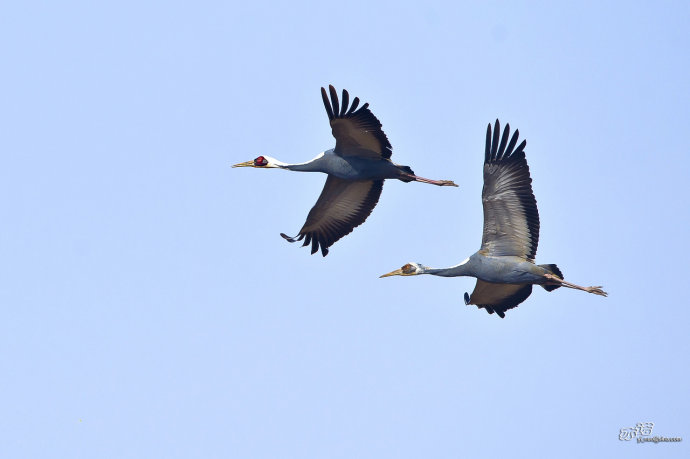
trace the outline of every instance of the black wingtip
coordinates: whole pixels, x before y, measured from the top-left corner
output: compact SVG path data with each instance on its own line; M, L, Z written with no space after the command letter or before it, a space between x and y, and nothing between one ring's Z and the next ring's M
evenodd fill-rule
M291 237L288 236L284 233L280 233L281 238L282 237L289 242L292 243L296 242L300 240L304 237L303 235L298 237L299 236Z
M333 85L329 85L329 90L331 98L333 112L337 117L338 115L340 110L339 109L339 102L337 93Z
M515 151L514 155L517 155L524 151L527 141L525 140L523 140L520 145L519 145Z
M485 150L485 161L486 163L490 162L490 156L491 140L492 128L491 123L488 123L486 135Z
M349 104L349 94L347 90L343 89L342 94L342 103L341 110L339 116L342 117L345 115Z
M491 160L495 160L497 151L500 133L500 124L498 119L497 118L495 124L494 128L493 137L491 144Z
M520 130L516 129L509 143L505 153L505 156L511 156L511 155L519 137L519 131Z
M357 108L360 102L360 99L357 97L356 96L353 100L352 104L349 109L347 113L348 114L350 114L354 112Z
M510 127L509 123L506 124L502 134L500 130L500 122L497 118L493 127L489 122L487 128L485 150L485 163L496 162L518 156L523 151L526 146L526 140L523 140L517 148L514 147L519 139L519 131L517 128L513 133L511 138L510 133Z
M465 292L464 295L464 300L466 305L469 305L469 302L470 298L467 292Z
M304 240L302 246L303 247L311 245L310 249L312 255L321 249L322 256L326 256L329 252L328 248L324 246L324 243L319 241L318 238L311 233L301 234L297 236L293 237L287 236L284 232L279 235L289 242L292 243Z
M329 120L333 120L334 116L328 96L326 91L324 87L321 87L321 91L323 102L329 118Z
M503 132L497 154L497 159L501 159L503 156L506 150L506 145L507 145L510 132L510 126L511 125L507 124L506 125Z

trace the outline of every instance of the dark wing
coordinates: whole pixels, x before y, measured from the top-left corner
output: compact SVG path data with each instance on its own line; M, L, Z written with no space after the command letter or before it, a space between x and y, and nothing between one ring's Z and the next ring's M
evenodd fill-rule
M340 107L338 96L334 87L329 84L330 102L326 91L322 86L321 91L323 100L332 128L332 133L336 140L335 153L344 156L357 156L372 159L389 159L392 153L392 146L382 129L382 125L369 109L367 103L357 110L359 99L355 97L351 106L348 107L349 101L349 93L343 89L342 102L342 107Z
M489 314L496 312L501 318L505 318L505 312L517 306L529 297L532 291L532 284L499 284L486 282L478 279L471 297L465 292L464 299L466 304L470 304L477 305L478 308L485 308Z
M384 180L360 181L345 180L329 175L321 194L316 203L309 213L306 222L296 237L290 238L281 232L281 236L291 242L304 239L303 247L311 243L311 254L316 253L320 245L323 256L328 255L328 248L341 238L363 223L371 213L380 198Z
M532 191L530 175L524 152L526 140L515 148L519 134L517 129L508 143L510 128L506 126L499 144L500 125L497 119L492 137L490 123L487 129L484 169L484 182L482 197L484 216L484 223L481 252L489 256L516 256L533 261L537 250L540 224L536 200Z

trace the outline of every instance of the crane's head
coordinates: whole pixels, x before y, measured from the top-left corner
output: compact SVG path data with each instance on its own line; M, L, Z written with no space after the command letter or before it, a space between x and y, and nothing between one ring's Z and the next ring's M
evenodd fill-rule
M248 161L236 164L231 167L243 167L266 168L279 168L284 164L276 159L268 156L259 156L253 160Z
M398 275L403 276L409 276L421 274L425 273L425 266L418 263L411 262L406 264L401 268L386 274L380 276L380 278Z

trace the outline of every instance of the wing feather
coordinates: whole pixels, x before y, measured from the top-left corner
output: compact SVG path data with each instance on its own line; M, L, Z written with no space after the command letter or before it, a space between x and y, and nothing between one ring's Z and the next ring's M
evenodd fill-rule
M506 125L499 147L500 124L497 119L492 137L490 124L487 129L484 170L484 185L482 195L484 214L484 225L481 252L489 256L518 256L533 262L537 251L540 224L537 206L531 185L531 179L524 151L526 140L515 149L519 134L517 129L509 143L507 140L510 133L509 125Z
M342 104L342 108L339 116L342 117L345 115L348 107L349 101L349 93L345 90L343 90L342 95L343 99Z
M486 282L478 279L471 297L465 292L465 304L470 304L477 305L477 307L486 309L489 314L497 313L502 318L506 317L504 312L517 306L528 298L532 291L532 284L499 284Z
M321 89L322 99L329 118L329 120L334 118L334 114L332 109L330 103L326 90L322 87Z
M307 219L298 236L291 238L281 233L284 238L291 242L295 242L304 238L303 246L307 246L311 241L311 254L316 253L320 248L323 256L328 255L328 248L366 220L378 202L382 191L384 180L360 181L345 180L329 175L321 194L308 215Z
M340 116L339 103L338 97L335 88L331 85L330 84L329 89L333 110L333 112L337 118Z
M383 130L380 122L369 109L369 104L365 103L361 108L355 110L359 103L359 98L355 97L351 106L348 108L349 98L349 93L343 89L342 104L342 109L334 86L329 85L329 91L322 87L321 89L322 97L329 119L333 135L336 140L335 153L344 156L358 156L373 159L389 159L392 153L392 146ZM330 92L330 101L328 96Z

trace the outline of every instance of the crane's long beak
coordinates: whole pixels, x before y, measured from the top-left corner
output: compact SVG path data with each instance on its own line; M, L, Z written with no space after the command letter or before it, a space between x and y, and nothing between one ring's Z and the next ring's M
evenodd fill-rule
M251 160L249 161L248 161L236 164L232 166L233 168L240 167L254 167L254 162L255 161Z
M403 273L402 269L398 269L396 270L391 272L380 276L380 278L381 278L398 275L402 275Z

